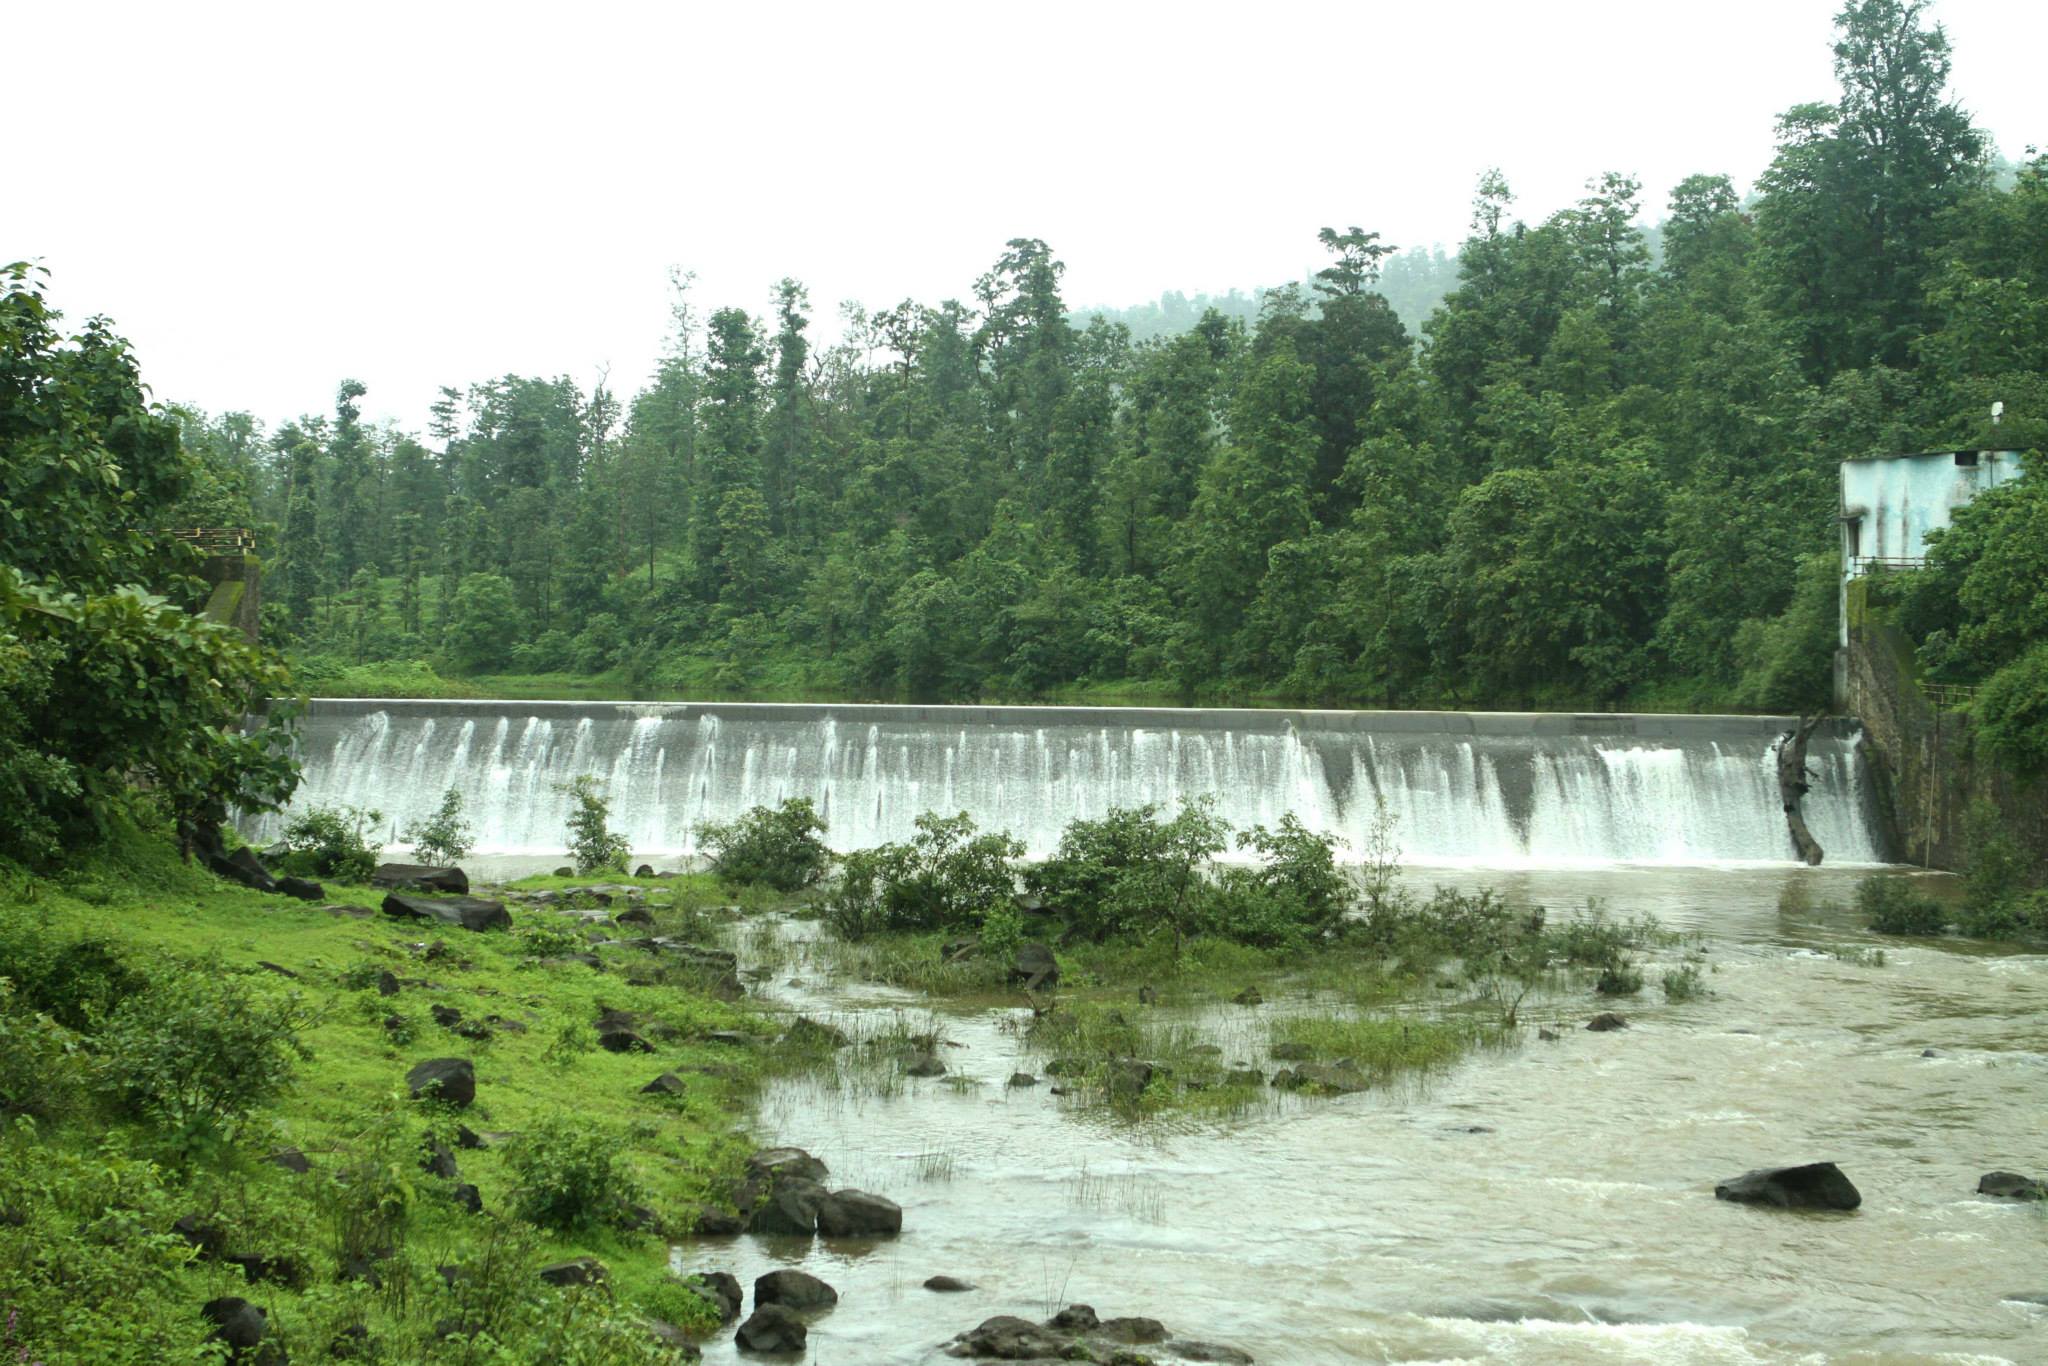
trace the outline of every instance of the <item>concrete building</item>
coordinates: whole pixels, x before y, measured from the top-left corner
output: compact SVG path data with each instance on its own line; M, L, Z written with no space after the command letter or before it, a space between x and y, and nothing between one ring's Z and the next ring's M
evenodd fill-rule
M1984 490L2019 477L2023 471L2019 452L2000 450L1965 450L1875 457L1846 461L1840 465L1840 512L1842 567L1840 645L1848 646L1848 585L1851 580L1880 567L1912 568L1924 562L1929 532L1949 527L1953 511Z

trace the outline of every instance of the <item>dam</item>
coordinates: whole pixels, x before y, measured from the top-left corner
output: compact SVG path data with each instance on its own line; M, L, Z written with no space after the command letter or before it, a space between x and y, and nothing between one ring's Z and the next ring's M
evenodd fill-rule
M1050 854L1067 822L1121 807L1205 797L1239 831L1292 813L1310 828L1342 837L1353 859L1365 852L1383 810L1404 860L1431 865L1520 866L1775 864L1795 859L1776 790L1773 749L1794 718L1690 715L778 704L315 699L295 723L304 779L290 809L344 805L380 810L387 846L452 788L461 791L480 854L551 855L562 852L568 800L558 786L584 773L603 780L617 828L638 857L687 857L697 850L697 827L793 797L810 797L829 826L828 842L842 851L908 838L920 812L968 812L981 828L1015 834L1034 858ZM1886 852L1854 723L1827 722L1810 743L1807 818L1832 864L1881 863ZM249 820L244 832L260 842L275 838L290 812Z

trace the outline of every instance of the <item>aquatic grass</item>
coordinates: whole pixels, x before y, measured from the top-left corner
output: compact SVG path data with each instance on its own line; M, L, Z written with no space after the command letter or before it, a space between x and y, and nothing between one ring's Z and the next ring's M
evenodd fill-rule
M1305 1052L1310 1061L1344 1063L1376 1085L1445 1069L1479 1048L1507 1046L1520 1036L1518 1031L1475 1017L1434 1018L1393 1014L1354 1016L1331 1014L1307 1014L1280 1018L1271 1023L1268 1048L1286 1046Z

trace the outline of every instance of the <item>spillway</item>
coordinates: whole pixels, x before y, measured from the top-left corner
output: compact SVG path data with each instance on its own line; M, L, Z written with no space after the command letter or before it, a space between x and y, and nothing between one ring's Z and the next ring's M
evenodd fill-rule
M483 854L560 854L568 802L558 786L583 773L601 778L636 857L693 854L698 826L797 795L813 799L840 851L908 838L921 811L969 812L983 829L1008 829L1037 857L1051 853L1066 822L1121 807L1208 795L1238 830L1292 813L1313 829L1342 836L1355 858L1367 845L1381 808L1393 817L1392 836L1407 862L1490 866L1789 862L1794 856L1776 794L1773 746L1791 718L1590 714L315 699L296 723L305 776L292 807L347 805L381 810L388 844L451 787L461 790ZM1884 857L1856 727L1834 721L1813 736L1807 818L1832 863L1876 863ZM273 839L285 818L270 814L245 824L253 839Z

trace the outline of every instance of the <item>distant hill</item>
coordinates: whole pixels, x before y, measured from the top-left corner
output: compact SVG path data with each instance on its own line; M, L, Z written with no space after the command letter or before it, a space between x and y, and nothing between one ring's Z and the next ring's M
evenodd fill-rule
M1209 309L1249 325L1255 321L1265 296L1280 285L1271 285L1248 290L1232 289L1220 295L1167 291L1156 300L1120 308L1103 306L1074 309L1070 319L1079 327L1095 316L1128 327L1135 342L1188 331ZM1457 282L1457 257L1439 245L1431 248L1414 248L1397 253L1386 260L1379 287L1411 334L1419 337L1423 323ZM1308 281L1297 282L1307 296L1314 297Z

